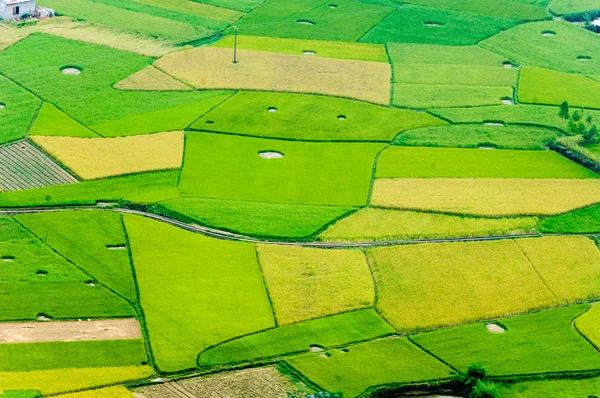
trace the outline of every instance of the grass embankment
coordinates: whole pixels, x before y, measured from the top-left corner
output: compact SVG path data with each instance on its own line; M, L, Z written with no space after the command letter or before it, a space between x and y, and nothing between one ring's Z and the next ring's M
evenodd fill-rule
M439 126L447 123L426 113L383 107L362 102L330 97L283 93L239 92L226 102L209 112L192 125L192 129L249 135L270 138L278 138L295 140L340 141L390 141L401 131L423 126ZM277 112L269 112L269 108L274 108Z
M127 241L122 225L121 216L115 213L95 211L73 211L69 212L26 214L14 216L17 220L28 228L53 249L89 273L96 280L106 285L128 299L137 301L136 291L131 270L130 261L126 245ZM110 248L120 248L124 250L115 250Z
M258 257L278 324L283 325L372 306L375 300L373 281L363 253L359 250L333 250L261 244L257 246Z
M453 371L439 361L418 348L411 343L405 338L388 338L346 347L345 351L337 350L328 351L329 356L313 353L295 357L285 360L291 365L311 380L329 391L341 391L345 397L356 397L369 387L386 384L397 383L415 382L445 378L453 374Z
M198 362L201 367L210 367L234 363L243 363L261 359L274 358L300 352L307 352L310 347L321 349L344 345L359 341L364 341L391 334L396 331L379 317L375 311L368 309L283 326L263 332L233 340L214 347L201 354Z
M600 185L598 179L564 179L466 178L462 179L452 178L400 178L396 179L377 179L374 184L371 205L389 208L424 210L490 216L525 215L554 215L600 202ZM564 192L570 192L569 196L564 196Z
M414 331L458 324L497 317L599 297L598 280L600 276L600 254L593 241L582 237L548 237L486 242L425 244L379 248L368 251L378 287L378 309L400 331Z
M517 20L472 14L449 10L443 10L409 4L399 7L389 16L360 39L360 41L374 43L400 42L462 46L473 45L486 38L510 28L516 24Z
M280 141L204 133L188 133L186 137L186 151L179 189L183 197L203 197L207 198L315 205L360 206L366 203L371 179L374 157L385 146L381 144L312 143ZM265 159L259 156L261 151L276 151L284 156L278 159Z
M379 157L376 174L376 178L525 178L582 179L589 178L594 179L600 176L592 171L552 151L502 150L488 150L453 148L388 147Z
M301 239L311 237L329 223L356 210L352 207L320 206L255 202L194 198L179 198L160 202L160 206L169 211L182 215L203 225L242 234L261 237Z
M150 337L156 365L161 371L176 371L195 367L197 355L206 348L231 338L273 327L274 321L253 245L214 239L182 230L175 227L135 216L125 216L124 220L130 242L140 293L140 300L145 313L147 329Z
M528 126L488 126L480 124L460 124L435 127L427 127L410 130L400 134L394 140L394 144L404 146L458 147L465 148L490 147L504 149L545 149L545 144L554 139L560 134L557 130L548 128Z
M482 324L464 326L422 334L411 337L418 344L462 371L466 371L469 365L476 362L482 363L490 375L530 374L535 373L595 370L600 368L600 356L596 350L582 338L571 325L573 319L580 315L589 308L589 304L582 304L501 320L501 325L507 328L505 333L492 333Z
M534 217L488 218L450 215L374 208L366 208L337 221L318 236L319 240L335 242L344 241L373 241L399 239L415 239L448 238L514 234L535 232L538 219Z
M231 63L231 53L229 49L210 47L200 47L189 50L168 54L155 62L155 66L173 76L195 87L205 89L241 89L309 93L345 97L381 104L389 104L391 69L387 63L337 59L245 50L236 51L241 62L235 64ZM194 67L203 64L202 68Z
M178 169L182 166L184 147L184 131L179 131L115 138L42 137L32 137L32 141L61 162L83 179L87 180L98 179L115 176L161 170Z

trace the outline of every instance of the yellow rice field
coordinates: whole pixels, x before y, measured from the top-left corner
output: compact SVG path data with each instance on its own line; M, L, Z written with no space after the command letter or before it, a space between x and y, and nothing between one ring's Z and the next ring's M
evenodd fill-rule
M114 87L121 90L145 90L149 91L153 90L168 91L182 91L191 90L193 88L177 80L152 66L147 66L147 67L138 72L115 84Z
M391 68L387 63L337 59L246 50L238 50L238 63L232 63L233 50L225 48L201 47L193 49L170 54L154 62L155 66L169 74L198 88L219 89L237 89L298 92L320 94L352 98L382 104L390 104Z
M473 179L431 178L426 179L410 178L389 179L385 178L375 180L372 198L372 206L405 209L415 209L481 215L546 215L560 213L600 202L600 180L594 179L491 179L481 178Z
M366 307L374 305L374 290L373 281L363 253L358 250L333 250L261 244L256 248L279 326L287 324Z
M111 387L103 388L100 389L59 395L58 397L65 398L134 398L134 396L128 389L123 386L115 386Z
M31 137L31 140L41 147L69 168L83 179L95 179L127 174L156 170L180 168L182 164L184 141L184 133L180 131L127 137L109 138L88 138L41 136Z

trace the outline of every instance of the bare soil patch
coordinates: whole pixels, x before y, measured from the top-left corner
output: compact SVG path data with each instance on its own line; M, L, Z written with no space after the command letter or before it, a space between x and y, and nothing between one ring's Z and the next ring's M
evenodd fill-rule
M61 72L66 75L79 75L81 72L81 70L77 68L73 67L69 67L61 69Z
M489 323L491 324L487 324L486 327L491 333L504 333L506 330L502 327L500 325L493 323Z
M126 339L137 339L141 338L141 333L139 324L136 319L103 320L85 321L53 321L41 313L37 318L46 322L20 322L0 323L0 344L63 341L107 340Z
M259 151L258 156L264 159L279 159L284 157L285 156L281 153L276 151L263 151L265 152L260 152Z

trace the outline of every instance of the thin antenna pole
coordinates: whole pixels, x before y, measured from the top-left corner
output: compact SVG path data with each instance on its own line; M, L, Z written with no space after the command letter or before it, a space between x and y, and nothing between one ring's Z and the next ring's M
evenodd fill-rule
M234 34L234 52L233 63L236 64L237 62L237 33L238 29L237 26L233 26Z

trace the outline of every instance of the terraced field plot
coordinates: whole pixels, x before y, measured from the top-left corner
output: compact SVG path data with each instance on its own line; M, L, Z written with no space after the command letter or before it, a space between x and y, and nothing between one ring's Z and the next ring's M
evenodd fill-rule
M2 161L0 164L0 189L3 191L13 191L57 185L78 183L77 179L48 155L27 141L20 141L16 143L0 146L0 158Z

